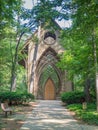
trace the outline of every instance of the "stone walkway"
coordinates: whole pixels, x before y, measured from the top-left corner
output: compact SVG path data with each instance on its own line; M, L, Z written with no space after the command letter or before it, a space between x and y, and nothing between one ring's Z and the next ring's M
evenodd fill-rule
M32 112L28 117L25 123L21 128L20 130L98 130L98 127L96 126L91 126L78 124L76 120L74 119L73 118L67 110L66 108L61 105L61 101L57 101L57 100L54 101L50 100L52 101L46 100L42 100L40 101L39 101L38 105L34 108Z

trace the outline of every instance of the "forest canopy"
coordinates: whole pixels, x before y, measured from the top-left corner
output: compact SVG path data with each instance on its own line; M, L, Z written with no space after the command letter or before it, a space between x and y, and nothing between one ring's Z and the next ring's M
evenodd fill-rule
M56 30L57 28L54 21L59 20L59 21L64 20L71 20L72 24L69 28L65 28L60 31L60 37L62 45L66 51L60 56L60 61L57 65L60 69L64 70L66 69L68 74L68 78L72 81L74 90L79 89L83 91L86 95L86 100L89 101L91 92L94 96L96 92L98 101L98 1L96 0L37 0L36 4L33 5L32 9L28 9L24 8L22 0L7 0L5 1L0 1L0 9L1 7L0 16L0 71L0 91L21 91L19 90L27 91L27 84L25 72L24 68L18 64L20 59L27 57L21 54L21 49L25 42L29 34L31 34L37 29L39 25L44 23L48 29L52 25Z

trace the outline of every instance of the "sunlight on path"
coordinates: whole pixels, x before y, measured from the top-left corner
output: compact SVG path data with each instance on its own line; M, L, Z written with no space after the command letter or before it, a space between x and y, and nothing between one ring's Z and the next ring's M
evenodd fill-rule
M75 119L73 119L73 118L67 110L66 108L61 105L61 101L54 100L56 101L50 100L52 101L46 100L41 100L38 105L34 108L32 112L28 117L28 118L25 123L21 128L20 130L98 130L98 127L94 126L83 125L79 125Z

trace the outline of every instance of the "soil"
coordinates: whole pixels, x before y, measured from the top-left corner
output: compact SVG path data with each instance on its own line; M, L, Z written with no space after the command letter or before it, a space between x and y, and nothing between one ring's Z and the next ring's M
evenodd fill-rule
M31 112L32 110L37 104L36 102L29 102L31 103L15 106L13 108L14 110L12 111L14 111L12 115L7 114L9 115L6 117L5 116L3 112L4 111L0 111L0 130L19 130L24 123L27 117Z

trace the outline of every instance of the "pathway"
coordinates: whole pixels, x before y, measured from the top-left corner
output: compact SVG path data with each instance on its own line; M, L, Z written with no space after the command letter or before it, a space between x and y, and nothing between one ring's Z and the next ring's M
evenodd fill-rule
M34 108L32 112L28 117L25 123L21 128L20 130L98 130L98 127L96 126L91 126L78 124L76 120L74 119L73 118L67 110L66 108L61 105L61 101L54 100L56 101L50 100L51 101L47 100L42 100L40 101L39 101L38 105Z

